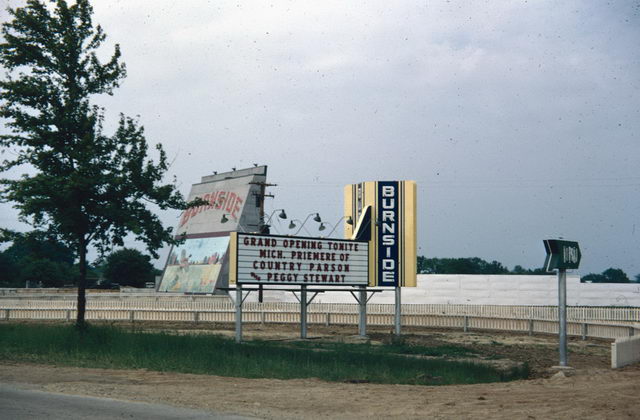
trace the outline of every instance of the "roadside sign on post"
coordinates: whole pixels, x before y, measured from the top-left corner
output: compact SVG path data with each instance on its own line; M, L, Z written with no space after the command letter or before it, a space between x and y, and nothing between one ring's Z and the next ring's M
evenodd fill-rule
M546 271L551 271L555 269L577 269L581 259L581 254L578 243L579 242L553 239L546 239L544 243L547 254L544 266Z
M578 242L555 239L548 239L543 241L547 255L544 266L545 271L558 270L558 303L559 337L559 367L568 367L567 352L566 306L566 269L578 269L581 258Z

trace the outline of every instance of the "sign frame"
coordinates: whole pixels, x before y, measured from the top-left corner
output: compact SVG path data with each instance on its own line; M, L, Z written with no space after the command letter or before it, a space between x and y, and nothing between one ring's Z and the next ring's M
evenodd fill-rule
M275 282L263 281L244 281L246 280L239 281L239 264L238 245L241 236L248 237L256 237L298 241L320 241L324 242L357 244L365 248L359 252L363 253L363 256L367 257L369 252L369 242L367 241L344 239L281 235L267 235L258 233L240 232L231 232L229 247L230 268L229 275L229 282L238 285L272 285L317 286L349 286L353 287L360 286L367 286L369 282L369 263L368 258L362 262L367 266L364 270L364 279L360 282L341 283L335 282L315 282L293 281L279 281ZM322 250L321 252L325 253L328 251Z
M544 265L545 271L550 272L556 269L562 270L571 269L578 269L582 255L577 241L570 241L562 239L547 239L543 240L545 248L547 254Z

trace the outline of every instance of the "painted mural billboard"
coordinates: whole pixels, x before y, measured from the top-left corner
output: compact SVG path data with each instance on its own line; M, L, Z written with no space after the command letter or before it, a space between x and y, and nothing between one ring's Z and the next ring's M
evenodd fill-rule
M185 238L182 243L171 249L158 290L164 292L205 293L214 293L215 289L228 286L229 261L228 254L230 233L234 231L258 231L261 225L261 211L260 202L261 186L266 182L267 166L256 167L202 177L201 182L193 185L188 196L189 201L199 197L209 204L185 210L180 216L176 230L176 238Z
M219 237L197 238L188 239L180 245L174 247L170 252L159 291L171 292L211 293L222 271L223 264L228 250L229 240L228 235Z
M370 241L369 252L369 286L416 287L417 280L416 269L417 248L416 233L416 183L412 181L370 181L344 186L344 216L358 222L354 225L345 224L345 237L355 239L365 238Z

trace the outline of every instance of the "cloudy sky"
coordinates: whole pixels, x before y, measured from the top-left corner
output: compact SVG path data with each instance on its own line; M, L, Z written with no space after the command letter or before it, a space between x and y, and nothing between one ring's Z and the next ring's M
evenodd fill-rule
M544 259L543 238L560 236L579 241L583 252L581 275L619 266L632 277L640 272L640 1L495 1L347 2L229 1L95 0L95 21L103 26L111 43L120 43L129 75L114 97L97 98L113 124L118 112L139 116L151 143L162 143L172 161L171 173L177 175L183 194L204 175L258 163L269 165L269 180L277 184L267 208L285 207L291 217L301 218L317 210L330 224L341 218L343 185L368 180L416 180L419 194L419 254L429 257L480 257L513 266L540 267ZM0 224L16 228L15 211L1 206ZM176 212L162 215L169 225L178 221ZM14 8L23 1L3 0Z

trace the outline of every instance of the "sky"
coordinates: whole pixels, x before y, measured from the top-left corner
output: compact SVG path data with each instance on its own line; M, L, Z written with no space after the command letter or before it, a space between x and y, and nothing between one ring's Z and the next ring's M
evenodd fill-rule
M169 175L175 175L184 195L203 175L260 164L268 164L273 199L267 199L267 210L285 207L290 217L301 219L315 211L331 224L342 217L343 185L372 180L416 180L418 187L418 254L428 257L477 257L530 268L542 266L545 255L542 239L559 237L579 241L583 256L579 275L618 266L633 278L640 270L640 1L451 1L359 2L228 1L96 0L94 22L101 24L108 36L103 57L119 42L129 75L112 97L94 98L107 109L107 131L115 126L119 112L138 117L151 144L162 143L172 163ZM7 204L0 206L1 226L27 230L16 221L16 212ZM170 211L161 215L167 225L175 225L179 214ZM1 0L11 8L25 3L20 0Z

